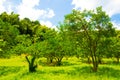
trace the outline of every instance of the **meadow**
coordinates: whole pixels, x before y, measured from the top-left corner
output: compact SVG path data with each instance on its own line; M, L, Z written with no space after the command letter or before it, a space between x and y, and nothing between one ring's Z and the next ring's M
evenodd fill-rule
M65 59L63 59L62 64L61 66L52 66L44 64L46 61L46 59L44 58L40 58L38 61L39 65L37 69L37 72L29 73L28 70L28 65L24 57L19 56L17 57L13 57L9 59L0 59L0 80L120 80L120 64L115 64L111 59L103 60L105 63L106 64L101 64L100 63L98 72L92 72L91 70L92 64L85 63L85 61L81 59L77 59L76 57L72 57L67 60Z
M98 7L94 10L82 10L84 11L77 10L73 10L68 14L64 15L64 20L59 23L56 27L56 29L51 28L46 25L42 25L38 20L33 21L32 19L26 17L22 19L20 19L20 14L17 14L13 12L10 14L6 12L1 13L0 16L0 80L120 80L120 64L119 60L120 56L120 30L116 29L112 23L111 19L108 15L103 9L102 11L102 7ZM90 64L87 63L87 59L83 57L87 57L89 62L89 58L92 58ZM101 61L102 59L102 64L98 65ZM83 58L79 58L77 58L74 56L81 57ZM64 58L66 57L70 57L68 59ZM37 60L38 57L43 57L38 59ZM115 63L115 61L119 63L119 64ZM15 56L18 55L20 56ZM9 57L11 58L6 58ZM51 61L54 60L53 62ZM62 59L62 64L61 62Z

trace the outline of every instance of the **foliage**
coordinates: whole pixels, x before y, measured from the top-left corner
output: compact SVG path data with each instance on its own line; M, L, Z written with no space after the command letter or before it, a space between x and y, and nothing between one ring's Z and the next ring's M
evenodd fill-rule
M93 67L93 71L95 71L99 70L98 67L99 63L101 63L102 59L108 57L115 57L119 63L119 57L120 59L119 52L120 43L119 38L119 31L115 30L108 15L102 10L102 6L95 9L97 10L83 10L85 11L74 10L69 14L65 15L65 19L63 23L59 24L58 29L59 30L55 30L47 27L48 26L41 25L39 21L33 21L28 18L20 19L19 18L19 14L15 14L14 12L8 14L4 12L0 14L0 57L8 57L16 55L23 55L24 53L24 56L28 64L29 70L29 72L35 72L38 65L38 63L36 63L36 60L41 57L47 58L48 64L53 64L61 66L65 64L61 62L65 59L64 58L68 59L70 57L77 56L77 58L81 59L81 57L86 59L87 58L90 64L92 60ZM77 73L72 73L75 74Z
M120 35L120 31L116 31L116 35L113 37L112 37L111 41L112 39L111 47L110 45L109 50L111 54L111 55L108 54L107 56L111 56L116 58L116 62L119 63L120 53L120 39L119 41Z
M101 54L101 49L102 47L104 51L104 43L105 45L107 41L106 42L107 38L108 38L113 36L115 32L114 28L112 26L112 22L111 24L110 19L108 15L104 12L104 10L103 12L101 7L97 7L95 11L90 11L92 10L88 11L87 10L81 11L73 10L72 13L69 14L65 16L65 20L64 20L65 22L64 23L66 28L65 29L67 28L67 31L71 34L68 36L73 36L73 35L75 36L70 39L73 40L75 45L77 46L75 47L80 47L81 53L82 51L85 56L90 56L92 59L93 67L93 71L95 71L96 73L98 66L100 57L104 54ZM106 46L105 47L109 46L109 42ZM105 49L106 51L107 49L107 48Z

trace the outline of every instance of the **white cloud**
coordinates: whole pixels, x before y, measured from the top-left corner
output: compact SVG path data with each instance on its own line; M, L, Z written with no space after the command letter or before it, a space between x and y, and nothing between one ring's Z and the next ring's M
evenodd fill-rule
M89 10L94 9L99 6L102 6L104 11L108 12L106 13L110 15L108 16L112 16L112 15L120 13L120 7L119 9L120 4L120 0L73 0L72 2L72 6L73 4L75 9L79 9L80 7L81 10L88 9Z
M52 9L48 9L47 12L46 10L43 17L46 18L46 17L49 18L53 18L51 17L55 16L54 11Z
M21 4L20 5L19 4L17 8L18 12L17 10L18 14L20 14L20 18L28 17L29 18L33 20L37 20L41 18L51 18L55 15L53 10L52 9L44 10L36 8L37 5L38 7L40 0L33 0L35 1L31 0L22 0Z
M41 25L46 25L48 27L56 29L56 26L54 25L49 21L40 21Z
M10 13L12 12L12 6L10 5L8 5L8 10L7 8L9 14Z
M120 29L120 23L118 23L115 21L112 22L113 26L117 29Z
M14 8L13 4L9 1L5 0L0 0L0 13L5 12L10 13L15 10L12 9Z
M110 17L116 14L120 14L120 7L119 9L120 4L120 0L72 0L72 5L74 5L74 9L78 9L82 10L87 9L88 10L92 10L99 6L102 6L103 10L106 11L106 12ZM120 23L116 22L117 21L112 21L113 25L116 29L120 29Z
M94 0L90 1L92 0L73 0L72 4L76 6L74 8L76 9L81 8L82 10L85 9L93 9L94 7L95 5L96 7L96 2L97 0L92 1Z
M26 17L31 19L32 20L41 20L39 19L43 20L42 19L46 20L46 19L54 17L55 15L54 11L52 9L48 8L46 10L44 9L40 9L38 8L40 1L41 0L20 0L22 1L18 4L14 3L14 1L0 0L0 13L4 12L5 10L7 13L11 13L13 11L19 14L21 19L25 18ZM49 27L54 28L56 27L49 21L41 21L40 23Z
M0 0L0 13L1 13L5 11L5 6L4 8L3 3L6 1L4 0Z
M31 8L35 6L38 6L40 1L41 0L33 0L35 1L31 0L22 0L22 5L26 6L27 7L31 7Z
M31 18L29 19L36 20L40 18L38 17L40 17L46 12L43 10L36 9L29 7L28 7L24 5L20 4L22 5L18 6L18 11L17 11L19 15L20 13L20 18L22 19L26 17Z

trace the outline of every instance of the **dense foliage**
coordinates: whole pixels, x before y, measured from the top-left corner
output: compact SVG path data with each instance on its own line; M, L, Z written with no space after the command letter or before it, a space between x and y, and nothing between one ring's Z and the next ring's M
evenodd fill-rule
M119 63L120 53L120 48L119 50L120 45L119 34L120 36L119 30L115 30L108 15L103 11L101 7L97 7L95 11L93 10L88 11L86 10L82 11L74 10L69 14L65 15L65 19L64 22L58 25L58 30L51 29L46 26L40 24L39 21L33 21L28 18L25 18L21 20L19 19L19 15L14 13L8 14L5 12L0 15L0 57L8 57L14 55L18 55L25 54L25 57L29 65L29 71L32 72L36 71L37 63L35 63L35 60L40 57L44 57L47 59L47 63L49 63L49 64L53 63L60 66L63 58L65 57L68 58L72 56L76 56L77 58L81 57L82 58L87 58L90 64L92 60L93 67L93 71L97 72L98 68L98 64L102 63L102 58L114 57L116 58L118 63Z

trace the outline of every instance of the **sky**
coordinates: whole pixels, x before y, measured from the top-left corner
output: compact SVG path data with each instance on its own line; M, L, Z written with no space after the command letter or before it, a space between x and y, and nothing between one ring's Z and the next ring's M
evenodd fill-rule
M57 25L64 20L64 16L67 14L71 13L72 9L74 9L81 10L81 11L85 9L90 10L92 10L99 6L102 6L103 10L109 15L114 26L115 27L118 29L120 29L120 0L0 0L0 15L3 12L11 13L12 12L19 14L20 19L22 19L26 17L31 19L32 20L39 20L42 25L45 25L52 28L56 28Z

